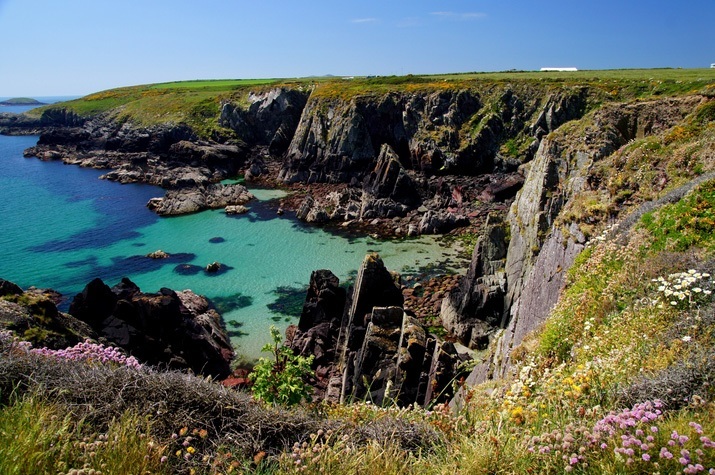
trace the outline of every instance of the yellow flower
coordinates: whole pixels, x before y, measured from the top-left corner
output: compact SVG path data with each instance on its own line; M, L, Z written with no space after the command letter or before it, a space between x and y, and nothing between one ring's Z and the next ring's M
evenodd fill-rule
M516 424L520 425L524 423L525 421L523 408L520 406L518 406L511 410L510 414L512 419Z
M196 450L195 449L194 447L190 446L188 447L187 447L186 451L190 454L194 454Z
M177 457L181 457L182 453L182 451L181 450L177 450L175 454Z

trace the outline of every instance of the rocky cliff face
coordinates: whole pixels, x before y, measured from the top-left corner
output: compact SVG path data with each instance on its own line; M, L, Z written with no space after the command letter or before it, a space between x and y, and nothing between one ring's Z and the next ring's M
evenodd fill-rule
M594 169L599 163L631 140L662 132L680 123L704 99L698 95L684 98L619 105L607 105L583 119L544 137L533 161L527 165L525 181L506 217L508 232L504 232L500 225L488 225L476 248L470 270L460 289L452 293L443 303L442 318L456 336L467 344L478 347L481 339L474 339L474 333L487 335L495 340L491 356L475 369L469 381L475 383L493 377L506 375L510 367L510 351L520 344L526 335L543 323L556 302L564 283L565 273L587 241L582 225L589 222L590 216L574 216L565 210L573 210L584 193L609 193L594 176ZM505 253L503 241L492 239L496 236L510 236ZM615 219L620 211L614 207L605 218Z
M439 340L428 332L422 323L403 309L403 296L398 284L399 276L389 272L378 255L367 255L361 266L354 287L346 294L333 274L326 270L317 271L313 273L303 312L298 326L289 328L287 332L288 344L300 355L314 355L316 397L334 402L367 399L379 405L387 398L403 405L416 404L426 405L437 400L444 400L451 395L451 381L457 376L459 363L469 358L469 352Z
M566 121L583 116L591 93L588 88L564 86L550 89L534 84L518 83L459 89L448 84L423 90L357 94L347 98L331 94L328 86L259 88L238 99L223 102L217 124L233 131L233 138L200 139L192 129L179 123L140 127L112 112L85 119L64 108L50 108L35 122L0 121L3 130L43 127L44 131L37 146L28 150L26 155L111 170L103 177L122 182L145 182L180 192L170 209L193 211L196 196L206 194L208 185L243 172L249 180L260 176L286 183L330 183L342 185L337 195L314 194L314 203L298 216L314 222L336 221L373 224L375 229L388 229L397 234L438 233L466 223L469 215L483 214L485 208L475 202L508 205L522 181L517 167L532 158L542 137ZM219 200L203 199L206 204Z
M286 151L293 137L309 95L309 91L300 89L275 88L264 92L248 93L248 107L244 107L228 102L223 103L219 120L220 124L235 131L240 138L250 144L267 145L271 154L275 156L279 156Z
M428 174L449 174L472 175L492 172L496 169L513 170L518 162L498 155L500 145L509 138L530 137L538 143L542 136L567 121L582 116L586 110L587 90L583 88L562 91L544 98L543 91L507 87L484 90L447 90L418 93L390 93L383 96L359 96L346 100L317 96L309 99L287 153L279 178L286 182L333 182L348 183L355 179L360 180L374 168L376 159L383 145L387 144L393 149L405 167ZM525 154L532 155L535 150L532 146Z

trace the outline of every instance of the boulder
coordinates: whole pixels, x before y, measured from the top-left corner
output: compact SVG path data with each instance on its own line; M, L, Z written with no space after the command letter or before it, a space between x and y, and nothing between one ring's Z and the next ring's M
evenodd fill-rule
M230 206L226 206L224 210L227 215L229 215L244 214L248 212L249 210L250 209L245 206L241 205L228 205Z
M233 351L221 321L220 315L210 308L208 300L189 291L175 292L164 287L156 294L142 293L138 287L125 277L118 285L111 289L99 279L95 279L86 286L83 292L75 297L70 307L70 314L87 323L99 336L120 347L143 363L175 369L188 369L197 374L224 377L230 374L229 364L233 356Z
M9 295L20 295L24 292L21 288L12 282L0 278L0 298Z
M255 197L241 184L210 184L212 185L176 189L168 191L163 198L152 198L147 204L148 208L160 215L179 215L188 214L208 209L218 209L230 206L243 205Z
M419 234L436 234L445 233L455 228L469 224L469 220L465 215L457 214L444 210L428 210L423 216L419 224L418 230Z

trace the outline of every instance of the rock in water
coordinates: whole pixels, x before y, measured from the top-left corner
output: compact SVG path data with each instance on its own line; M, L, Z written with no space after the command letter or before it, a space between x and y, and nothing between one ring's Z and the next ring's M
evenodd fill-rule
M187 187L168 191L163 198L153 198L147 203L147 207L160 215L179 215L192 213L207 209L218 209L245 204L255 197L241 184L212 184L207 186Z
M246 206L240 205L230 205L225 207L224 211L227 215L244 214L248 212L249 210Z
M213 273L218 272L221 268L221 264L218 262L214 261L205 267L205 271L209 273Z

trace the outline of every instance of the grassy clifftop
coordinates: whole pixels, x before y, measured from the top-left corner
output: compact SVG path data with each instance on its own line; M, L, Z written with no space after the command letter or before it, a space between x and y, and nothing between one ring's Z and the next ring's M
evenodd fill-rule
M214 80L185 81L127 87L98 92L79 99L33 110L29 114L38 115L49 108L66 108L83 117L109 113L122 120L128 120L144 126L165 123L185 123L200 131L211 127L219 116L221 101L228 100L244 104L249 92L274 87L313 88L314 93L320 97L347 99L360 95L380 95L392 92L425 92L449 89L487 88L491 85L510 83L522 83L555 88L580 85L595 88L604 100L625 100L665 95L676 95L696 92L715 91L715 71L708 69L651 69L645 70L585 71L571 72L519 72L479 73L342 78L329 77L286 79Z

